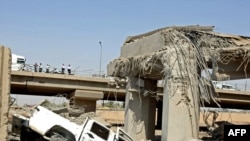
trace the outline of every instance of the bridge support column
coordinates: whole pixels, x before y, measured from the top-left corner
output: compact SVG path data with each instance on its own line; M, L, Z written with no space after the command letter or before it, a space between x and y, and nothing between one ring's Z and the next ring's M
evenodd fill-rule
M129 78L129 83L128 81L127 87L125 111L125 126L124 128L127 133L133 138L137 141L142 140L154 140L155 138L155 115L156 103L156 99L151 97L146 92L150 91L155 92L157 89L157 82L152 80L145 80L139 83L145 87L138 87L138 79L134 78Z
M7 139L8 134L7 129L8 118L9 102L10 84L10 77L11 73L10 72L10 68L11 58L10 49L6 48L7 47L0 46L0 140L2 141L6 141Z
M167 73L165 77L164 91L163 98L163 108L162 131L162 136L161 141L188 141L192 139L197 139L198 137L199 125L198 127L199 121L199 98L198 83L199 83L197 75L197 70L196 57L194 57L194 52L189 48L182 48L182 53L177 52L177 53L172 53L168 58L171 69ZM187 69L185 62L188 62L188 65L192 66ZM177 56L179 54L185 54ZM175 61L178 60L178 63Z
M102 99L103 99L103 92L95 91L78 90L75 90L72 94L71 96L74 96L74 106L77 107L83 107L85 110L85 112L96 112L96 101Z

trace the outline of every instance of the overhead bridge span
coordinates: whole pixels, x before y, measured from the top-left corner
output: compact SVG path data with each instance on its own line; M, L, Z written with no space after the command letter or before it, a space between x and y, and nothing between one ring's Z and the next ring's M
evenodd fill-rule
M77 104L82 103L81 101L92 100L94 101L102 99L106 100L110 100L125 101L125 94L126 92L125 87L116 88L116 87L108 85L110 79L106 78L98 77L90 77L73 75L59 74L41 73L35 72L15 71L11 71L11 93L14 94L37 95L46 96L67 95L69 99L72 96ZM223 107L228 108L238 107L243 108L247 105L250 105L250 92L246 91L239 91L227 90L215 89L218 93L218 97L219 102ZM161 98L163 95L163 90L162 86L158 86L158 94Z

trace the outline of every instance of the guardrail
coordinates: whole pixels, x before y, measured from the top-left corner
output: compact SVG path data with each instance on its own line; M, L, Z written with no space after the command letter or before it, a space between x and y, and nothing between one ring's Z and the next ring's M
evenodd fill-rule
M241 80L243 82L238 83L227 82L227 84L228 84L232 85L234 89L230 89L230 90L241 91L250 91L250 79L247 84L247 81L248 80ZM246 81L245 84L244 81L245 81ZM239 79L238 81L240 81Z
M104 72L103 71L99 73L99 71L93 71L92 69L86 70L79 70L77 66L77 68L72 70L71 71L70 75L84 76L93 77L99 77L106 78L106 76ZM66 68L64 73L62 73L61 69L56 68L58 67L49 66L47 71L46 68L47 70L46 66L43 66L42 69L42 73L46 73L61 74L68 74L67 69L68 68ZM34 65L32 64L25 64L25 66L23 70L21 71L24 71L35 72ZM39 70L36 71L39 72Z
M229 84L234 87L232 88L218 88L217 86L217 89L231 90L240 91L250 91L250 79L243 79L241 80L223 81L219 81L224 84ZM71 71L71 75L83 76L94 77L100 77L105 78L107 77L104 72L95 71L91 69L85 70L79 70L80 67L75 67L77 68ZM49 71L48 73L62 74L61 70L56 67L49 66ZM23 71L29 71L34 72L34 65L32 64L25 64L25 67ZM43 67L43 73L46 73L46 67L47 66ZM64 74L67 74L67 72L66 70ZM159 82L161 83L165 82L163 81ZM238 82L235 82L236 81Z

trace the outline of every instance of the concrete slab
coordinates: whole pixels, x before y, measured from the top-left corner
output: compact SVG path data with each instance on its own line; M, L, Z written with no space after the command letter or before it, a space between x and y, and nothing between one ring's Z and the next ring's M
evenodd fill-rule
M84 112L96 112L96 101L102 99L103 99L104 94L102 93L104 92L96 91L79 90L75 90L70 96L71 97L74 99L74 107L84 108Z
M99 100L103 98L103 92L98 91L94 91L80 90L75 90L74 93L75 99L79 99L90 100Z

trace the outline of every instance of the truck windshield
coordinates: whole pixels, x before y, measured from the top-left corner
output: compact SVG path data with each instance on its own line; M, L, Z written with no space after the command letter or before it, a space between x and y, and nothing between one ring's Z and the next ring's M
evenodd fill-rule
M21 58L17 58L17 64L25 64L25 59Z
M222 88L229 89L234 89L234 87L230 85L222 85Z
M100 125L95 122L94 122L91 129L91 132L95 134L104 140L107 140L109 136L109 130L104 127Z

